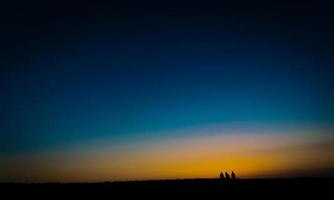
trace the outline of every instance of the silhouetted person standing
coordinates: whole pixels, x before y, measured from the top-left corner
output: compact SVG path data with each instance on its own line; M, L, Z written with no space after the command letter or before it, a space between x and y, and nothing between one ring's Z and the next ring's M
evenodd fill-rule
M225 178L226 180L230 180L230 176L226 171L225 173Z
M223 180L225 179L224 174L222 171L220 174L220 179Z
M231 179L234 180L236 179L236 174L232 171L231 175Z

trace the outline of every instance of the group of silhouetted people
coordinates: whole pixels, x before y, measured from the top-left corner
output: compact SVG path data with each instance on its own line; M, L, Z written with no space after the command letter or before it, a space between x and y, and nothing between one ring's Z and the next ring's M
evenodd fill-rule
M223 180L236 180L236 175L232 170L231 175L227 172L223 173L225 172L221 172L220 175L220 179Z

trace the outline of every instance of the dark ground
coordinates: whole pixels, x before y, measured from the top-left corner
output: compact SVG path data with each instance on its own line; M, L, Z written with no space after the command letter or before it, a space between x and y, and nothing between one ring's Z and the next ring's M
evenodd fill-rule
M300 178L296 179L253 179L229 181L229 182L216 179L198 179L176 180L146 181L119 182L93 183L78 183L62 184L58 183L36 184L15 184L1 183L2 196L11 197L11 199L18 197L31 198L41 198L45 199L54 198L71 198L80 199L90 197L94 199L103 198L111 199L117 197L117 199L129 197L162 199L160 198L179 198L177 197L193 198L204 197L205 199L213 197L221 199L241 199L263 198L267 199L280 198L289 199L290 197L303 198L307 198L312 197L318 199L328 199L334 193L334 178Z

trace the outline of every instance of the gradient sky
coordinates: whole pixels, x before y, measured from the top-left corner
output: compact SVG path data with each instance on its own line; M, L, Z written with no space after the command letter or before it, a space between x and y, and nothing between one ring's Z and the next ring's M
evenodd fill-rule
M30 3L4 6L1 10L0 113L0 181L38 182L59 181L92 181L179 178L216 177L221 170L234 171L241 177L334 176L334 171L334 47L333 7L327 0L314 3L278 3L214 1L185 1L162 3L124 1L98 5L58 3Z

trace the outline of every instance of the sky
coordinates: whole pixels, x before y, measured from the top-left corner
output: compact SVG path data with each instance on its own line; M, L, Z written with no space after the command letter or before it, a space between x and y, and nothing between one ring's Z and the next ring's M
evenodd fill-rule
M0 182L77 182L217 177L221 171L234 171L241 178L317 176L334 176L334 170L334 47L333 6L329 1L303 2L291 1L255 2L233 1L184 1L169 1L112 1L94 5L83 2L79 4L69 3L29 2L12 5L5 5L1 8L0 35Z

